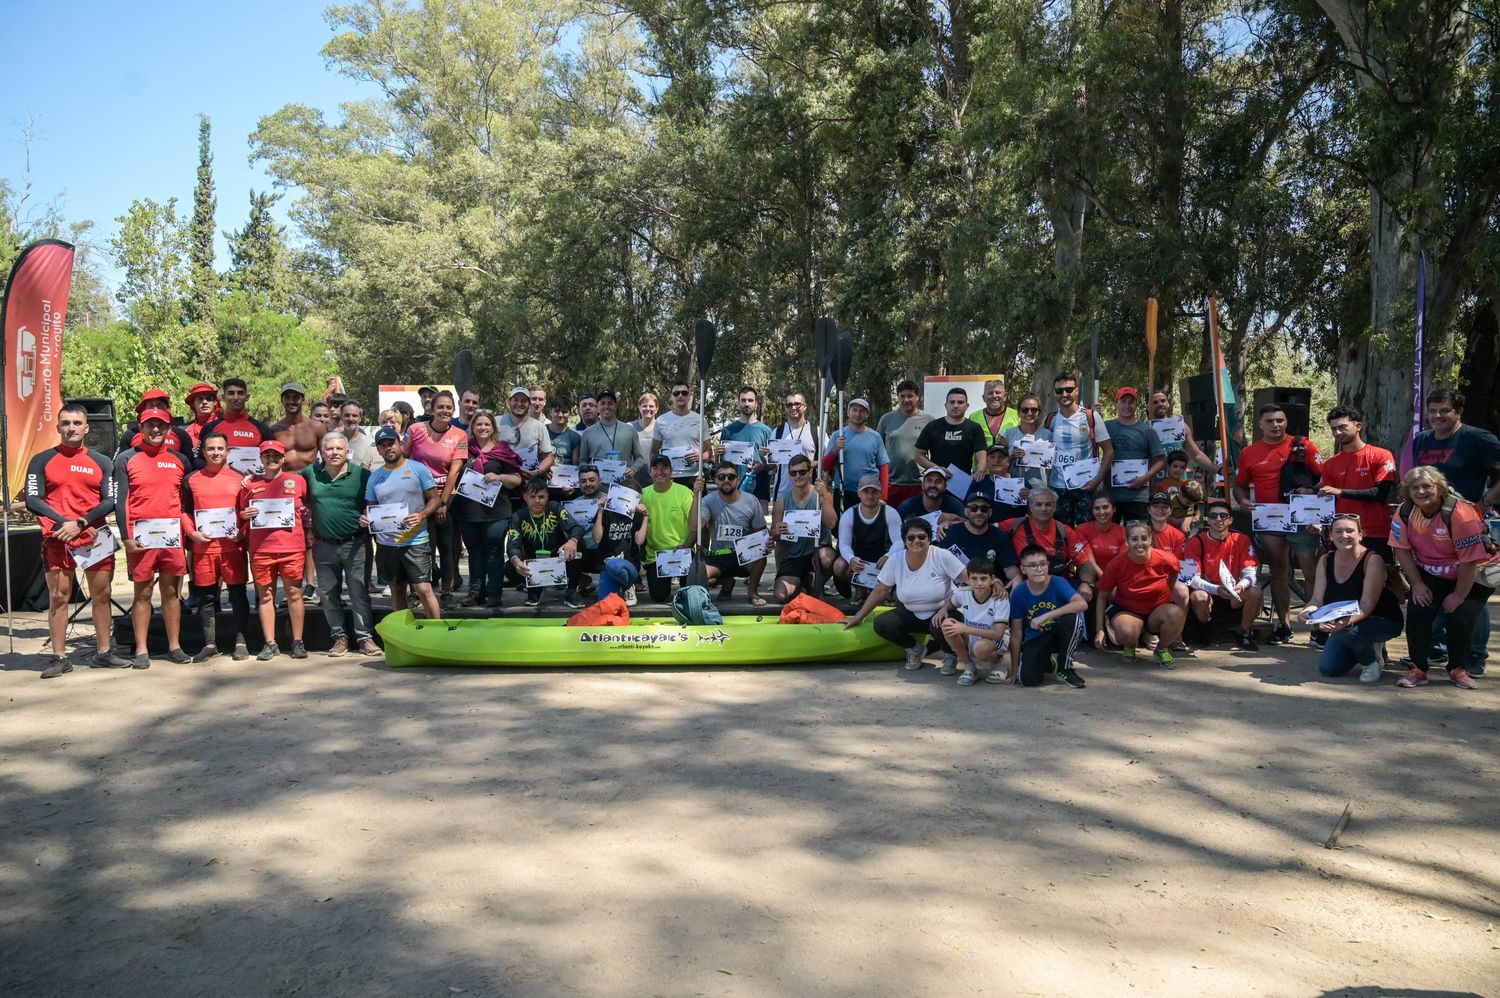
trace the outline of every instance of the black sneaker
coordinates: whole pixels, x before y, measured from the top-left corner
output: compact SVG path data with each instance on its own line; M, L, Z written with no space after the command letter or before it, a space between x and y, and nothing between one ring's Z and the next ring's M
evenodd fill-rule
M1444 666L1449 662L1449 657L1446 651L1431 651L1428 662L1429 666Z
M65 656L54 656L49 659L48 667L40 673L40 678L45 679L56 678L66 673L73 671L73 667L69 659Z
M214 644L206 644L199 652L192 656L191 662L195 663L203 663L219 655L218 650Z
M1485 673L1486 663L1483 661L1472 661L1467 670L1468 674L1472 677L1482 677Z
M1236 647L1241 650L1254 652L1258 650L1258 646L1253 637L1253 632L1249 629L1243 629L1238 632L1236 643Z
M150 669L150 660L148 654L137 654L132 661L132 668L138 670Z
M289 653L291 658L296 659L304 659L308 657L308 653L306 649L303 641L298 640L292 642Z
M525 606L534 608L538 606L540 602L540 591L530 591L526 597Z
M564 593L563 602L566 607L575 609L583 607L584 604L577 591L569 590Z
M90 668L130 668L132 664L131 660L119 655L112 648L106 651L96 652L89 661Z
M483 598L478 592L469 592L459 604L462 607L474 607L479 605L483 602Z
M256 657L258 661L269 661L280 654L278 646L273 642L265 642Z
M1314 629L1310 635L1310 641L1312 645L1320 649L1324 648L1327 643L1329 632Z
M1065 684L1074 689L1080 689L1085 688L1086 684L1082 677L1077 674L1075 670L1071 669L1061 670L1057 673L1057 681Z
M180 647L169 650L167 657L170 662L177 664L186 664L193 661L192 657L187 654Z
M242 643L236 644L232 656L232 660L237 661L241 661L246 660L250 657L247 646Z
M1290 643L1293 639L1293 634L1288 624L1278 624L1272 632L1268 640L1270 644L1285 644Z

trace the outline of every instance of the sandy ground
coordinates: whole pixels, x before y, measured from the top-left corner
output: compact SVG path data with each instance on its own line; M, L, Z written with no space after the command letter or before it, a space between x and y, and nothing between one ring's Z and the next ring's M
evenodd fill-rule
M1254 656L1206 652L1169 673L1088 653L1087 690L972 687L893 666L619 671L392 670L358 658L154 667L148 672L85 670L40 683L42 618L17 617L17 650L0 675L0 993L15 995L1058 995L1444 995L1500 993L1499 676L1471 694L1442 683L1414 691L1321 680L1305 647ZM1355 815L1337 850L1321 845L1348 801Z

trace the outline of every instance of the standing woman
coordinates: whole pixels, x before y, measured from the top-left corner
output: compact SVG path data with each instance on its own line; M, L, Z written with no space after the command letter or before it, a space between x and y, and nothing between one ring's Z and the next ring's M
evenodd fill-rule
M1363 528L1358 514L1344 513L1334 515L1328 531L1334 550L1319 558L1311 599L1298 616L1304 623L1321 606L1350 601L1359 603L1359 613L1316 626L1329 636L1319 658L1320 674L1331 677L1346 675L1357 662L1361 668L1359 679L1362 683L1378 683L1384 662L1379 645L1402 633L1403 615L1394 593L1386 588L1387 568L1380 554L1364 546Z
M1409 688L1428 684L1427 669L1434 619L1439 611L1446 613L1449 646L1448 677L1456 686L1470 691L1479 687L1467 670L1474 657L1472 646L1476 625L1493 589L1478 582L1479 566L1492 558L1485 544L1486 525L1477 509L1452 490L1445 475L1432 466L1419 466L1407 473L1401 487L1402 502L1394 518L1390 545L1411 586L1407 614L1407 637L1412 666L1395 685Z
M932 543L932 527L926 520L915 518L906 521L903 527L904 550L893 550L878 574L878 582L858 611L846 621L846 628L856 627L895 590L896 606L877 618L873 628L881 638L906 649L905 669L914 671L921 667L926 641L915 639L914 634L942 636L932 619L949 599L957 582L966 578L964 567L952 551L934 547Z
M439 504L429 527L432 537L435 579L441 583L440 599L452 600L458 585L459 532L449 509L458 478L468 454L469 435L451 422L457 408L452 392L442 391L434 397L431 421L410 423L404 447L405 455L426 467L431 474L439 490Z
M1025 462L1024 453L1028 442L1050 442L1052 438L1051 430L1042 425L1042 404L1039 396L1031 393L1022 396L1018 403L1019 425L1004 430L1004 437L1009 449L1011 461L1011 477L1026 479L1029 487L1047 483L1047 469Z
M659 400L654 393L647 391L638 398L638 418L629 424L637 433L643 454L648 450L659 409ZM642 491L652 484L648 461L646 466L637 473L636 480L639 487Z
M499 441L496 419L491 409L476 410L470 425L471 438L468 449L468 468L482 474L486 483L500 483L501 490L494 503L489 506L462 496L455 496L452 505L469 558L470 571L467 595L461 606L485 605L493 610L501 608L506 564L506 536L513 509L510 493L522 486L523 480L519 472L519 458L510 446Z
M1182 567L1176 555L1153 547L1154 535L1149 523L1134 520L1126 530L1127 550L1105 567L1099 582L1099 597L1095 612L1096 630L1094 644L1102 650L1106 645L1105 619L1109 620L1127 662L1133 662L1142 631L1158 635L1160 639L1154 653L1156 663L1170 669L1174 660L1169 647L1181 637L1187 614L1174 597L1173 585Z

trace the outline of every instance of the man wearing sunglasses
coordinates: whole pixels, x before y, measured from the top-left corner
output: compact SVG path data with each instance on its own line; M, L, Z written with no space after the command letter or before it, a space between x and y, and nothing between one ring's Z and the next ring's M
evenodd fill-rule
M1107 425L1097 413L1080 404L1079 376L1077 372L1065 372L1054 378L1054 391L1058 406L1042 423L1051 433L1055 451L1055 462L1051 477L1052 488L1058 493L1057 519L1067 524L1076 525L1089 520L1093 493L1109 480L1114 451ZM1096 457L1099 461L1099 470L1091 479L1076 487L1068 487L1065 470L1069 464Z
M736 556L735 541L766 528L765 518L758 499L740 490L740 474L737 466L730 461L720 461L714 470L713 479L717 491L705 495L702 504L705 521L703 544L710 551L706 561L708 586L720 585L719 601L727 601L732 594L736 578L746 578L751 606L767 606L767 601L758 591L761 578L767 564L767 558L741 565Z
M1232 530L1230 507L1225 499L1210 499L1207 505L1207 530L1197 533L1185 543L1180 580L1189 586L1189 604L1194 617L1202 624L1208 624L1216 606L1239 610L1240 617L1236 643L1241 650L1257 651L1251 628L1261 611L1264 596L1257 582L1258 562L1250 537Z
M805 395L797 391L787 392L784 401L785 420L773 433L772 440L789 439L795 441L804 455L815 461L827 443L826 434L821 435L808 419L808 408ZM776 467L777 478L772 495L778 496L793 484L788 473L788 463L782 463ZM769 460L769 449L763 451L763 458Z
M992 523L993 505L988 495L975 489L965 501L963 519L945 532L938 546L957 552L966 564L976 558L986 559L996 566L995 575L1003 580L1003 570L999 566L1005 563L1014 564L1014 556L1007 534Z
M703 457L702 417L692 409L692 395L690 387L684 382L678 381L671 386L671 410L658 416L652 433L651 460L671 450L675 454L666 454L672 461L674 482L690 489L698 475ZM680 457L673 456L684 447L687 452Z

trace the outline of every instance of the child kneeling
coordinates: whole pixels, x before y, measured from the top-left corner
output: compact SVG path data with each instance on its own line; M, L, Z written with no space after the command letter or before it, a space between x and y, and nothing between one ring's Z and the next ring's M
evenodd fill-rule
M941 612L941 632L951 651L945 658L945 675L958 665L964 666L957 684L965 686L973 685L977 678L977 667L981 665L988 669L987 682L1000 683L1006 678L999 661L1009 646L1010 605L1003 586L999 584L994 564L988 558L976 557L967 564L968 586L956 589Z
M1047 673L1055 669L1058 681L1076 689L1086 685L1073 666L1073 654L1084 633L1083 615L1089 602L1065 581L1051 574L1047 551L1038 545L1028 545L1020 553L1020 566L1023 582L1016 586L1010 597L1011 632L1009 645L1012 668L1012 681L1025 686L1041 686Z

